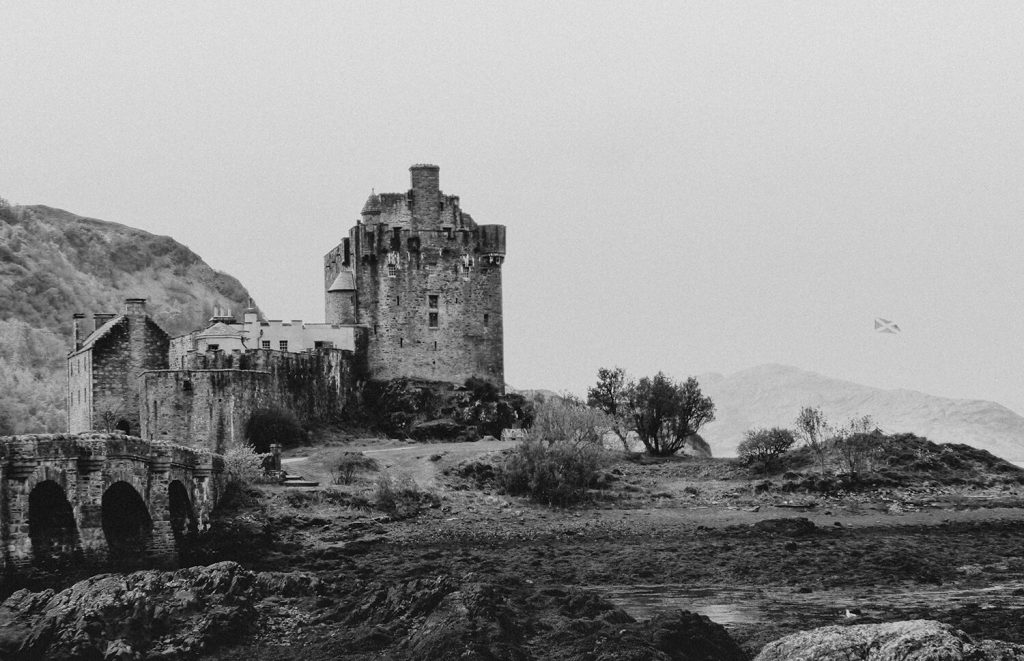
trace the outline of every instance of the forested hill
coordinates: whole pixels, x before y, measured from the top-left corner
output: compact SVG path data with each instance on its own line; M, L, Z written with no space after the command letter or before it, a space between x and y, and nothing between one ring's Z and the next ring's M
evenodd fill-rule
M239 312L247 305L248 293L236 278L213 270L199 256L170 237L158 236L123 225L84 217L45 206L10 207L0 201L0 434L65 430L65 382L64 358L70 347L73 313L122 313L125 297L145 297L150 314L173 336L195 328L211 316L215 304ZM91 330L92 318L86 320L86 330Z

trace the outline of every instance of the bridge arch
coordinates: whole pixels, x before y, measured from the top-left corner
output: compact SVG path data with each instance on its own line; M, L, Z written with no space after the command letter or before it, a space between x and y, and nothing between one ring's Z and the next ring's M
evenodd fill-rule
M30 489L28 503L29 536L32 549L32 564L41 568L54 569L72 564L81 555L81 544L72 506L63 487L53 479L38 480Z
M102 530L107 543L109 561L116 566L129 566L138 565L144 561L151 542L153 530L153 521L143 496L135 486L125 481L116 481L105 490L102 497L101 510Z
M180 541L183 536L197 532L198 528L198 521L187 487L179 480L171 480L168 485L168 503L171 527L176 541Z

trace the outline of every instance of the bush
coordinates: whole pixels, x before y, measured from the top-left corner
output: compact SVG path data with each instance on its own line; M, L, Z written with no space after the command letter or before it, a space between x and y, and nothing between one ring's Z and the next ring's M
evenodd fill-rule
M246 425L245 434L247 440L258 452L268 452L271 444L277 443L285 447L292 447L300 445L305 441L306 435L295 416L290 411L280 408L268 408L255 410Z
M436 496L421 491L415 481L409 474L402 473L394 477L387 472L383 472L378 476L372 496L372 501L376 509L386 512L396 519L410 518L417 515L424 505L436 506L440 503Z
M771 464L792 447L795 442L794 436L789 430L776 427L771 429L752 429L747 431L745 440L738 445L738 455L746 464L759 464L766 471Z
M227 450L224 455L225 472L229 483L241 486L246 486L256 483L264 474L264 461L269 457L269 453L257 453L251 445L240 445Z
M370 457L367 457L360 452L344 452L339 459L335 467L331 472L334 484L342 484L347 485L352 483L356 474L362 471L376 471L378 467L377 461Z
M572 443L601 444L601 430L609 426L608 416L600 410L581 404L560 399L547 401L535 407L533 424L529 433L530 437L537 440L552 442L561 441L568 441Z
M514 495L526 495L539 502L554 506L567 506L584 500L588 489L596 484L600 469L608 463L608 453L597 443L576 443L565 440L547 441L536 438L528 438L513 449L499 472L499 482L507 493Z
M684 382L675 382L660 372L652 378L645 377L627 386L626 401L626 413L649 454L656 456L671 456L683 448L688 437L698 432L701 426L714 420L715 407L711 399L703 395L697 380L691 377Z

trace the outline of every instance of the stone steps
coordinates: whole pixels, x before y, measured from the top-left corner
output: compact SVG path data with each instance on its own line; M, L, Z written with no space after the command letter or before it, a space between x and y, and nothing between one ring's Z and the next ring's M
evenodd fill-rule
M286 472L282 481L282 486L291 487L315 487L319 486L319 482L315 481L305 480L301 475L291 474Z

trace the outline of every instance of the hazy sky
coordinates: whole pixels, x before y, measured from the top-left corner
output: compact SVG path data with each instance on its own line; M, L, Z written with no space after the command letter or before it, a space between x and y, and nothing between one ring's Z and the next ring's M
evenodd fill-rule
M479 221L509 227L504 296L507 381L514 386L583 391L601 365L621 365L637 376L663 370L676 377L780 362L871 385L910 388L938 395L996 400L1024 413L1024 256L1024 5L1018 2L586 3L518 2L42 3L0 0L0 194L16 203L48 205L172 236L244 283L270 318L323 320L322 257L349 230L370 191L404 192L412 162L439 163L442 187ZM898 321L902 335L874 333L876 315Z

